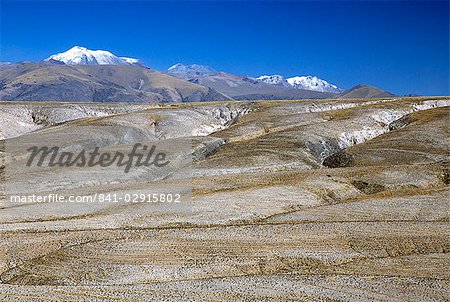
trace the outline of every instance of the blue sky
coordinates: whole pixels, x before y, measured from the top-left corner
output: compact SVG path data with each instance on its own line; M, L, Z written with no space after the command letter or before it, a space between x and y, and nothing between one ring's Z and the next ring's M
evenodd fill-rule
M319 2L297 1L259 2L175 1L87 2L52 1L48 2L1 1L0 61L36 61L44 59L51 54L64 51L75 45L108 50L118 55L140 58L151 68L163 70L178 62L210 65L215 69L237 74L256 76L263 74L280 74L285 76L304 75L315 75L347 89L361 83L373 85L397 94L449 95L449 1L345 1Z

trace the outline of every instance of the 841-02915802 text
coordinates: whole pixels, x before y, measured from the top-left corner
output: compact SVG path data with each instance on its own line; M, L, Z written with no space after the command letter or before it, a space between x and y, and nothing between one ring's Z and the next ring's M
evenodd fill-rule
M170 203L172 202L177 203L181 202L181 194L163 193L156 193L152 194L125 194L121 195L115 194L98 194L99 202L130 202L134 203L145 202L159 202L163 203L165 202Z

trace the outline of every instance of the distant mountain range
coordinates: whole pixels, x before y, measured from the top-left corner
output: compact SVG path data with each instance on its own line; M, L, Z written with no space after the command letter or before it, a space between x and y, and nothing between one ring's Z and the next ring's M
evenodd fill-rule
M292 99L308 99L339 98L388 97L393 95L373 87L360 85L347 91L315 76L298 76L287 78L280 75L265 75L258 77L231 74L217 71L208 66L195 64L187 65L179 63L171 67L164 73L147 68L137 59L117 56L108 51L100 50L91 50L84 47L76 46L66 51L52 55L42 62L0 63L0 101L44 101L125 102L181 102L223 100Z
M344 91L344 89L338 87L338 86L331 84L326 81L319 78L315 76L297 76L289 78L285 78L280 75L264 75L255 79L269 84L276 85L284 87L299 89L324 92L339 93Z
M289 78L285 78L280 75L265 75L255 78L245 76L245 78L264 83L281 87L323 92L339 93L345 90L336 86L314 76L297 76ZM168 73L178 77L190 80L197 79L195 78L215 75L220 73L208 66L194 64L192 65L186 65L179 63L167 69Z
M294 87L290 85L284 86L268 82L261 79L255 78L248 76L235 75L224 72L220 72L216 71L210 67L196 64L192 65L184 65L179 63L167 69L167 73L176 77L182 79L214 89L233 99L239 100L274 99L292 99L315 98L324 98L333 97L333 94L298 88Z

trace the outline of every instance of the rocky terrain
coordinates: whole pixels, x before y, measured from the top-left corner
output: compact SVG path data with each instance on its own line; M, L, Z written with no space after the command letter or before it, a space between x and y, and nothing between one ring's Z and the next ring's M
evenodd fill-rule
M0 301L348 301L446 301L450 300L449 155L448 124L450 97L423 98L390 98L288 101L265 101L147 104L38 103L0 103L1 175L4 188L0 201ZM59 143L69 148L92 148L92 142L99 142L110 150L121 150L139 141L170 145L176 140L189 141L190 150L180 150L180 158L191 157L190 174L176 178L170 176L184 165L171 166L164 170L161 182L153 182L149 171L112 175L91 179L86 168L67 170L56 167L32 171L16 169L14 175L8 175L9 166L19 166L23 159L19 146L25 141L38 142L50 136L57 137ZM8 189L25 194L56 192L63 194L92 194L96 192L134 192L154 186L189 188L193 200L188 208L176 208L154 203L108 203L74 204L38 203L16 204L7 200ZM82 137L78 128L87 126L99 130ZM60 182L70 176L71 183Z

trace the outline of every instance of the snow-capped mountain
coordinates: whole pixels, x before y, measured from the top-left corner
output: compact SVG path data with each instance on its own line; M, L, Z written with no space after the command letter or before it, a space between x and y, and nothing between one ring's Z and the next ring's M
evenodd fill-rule
M56 61L61 62L65 64L72 65L133 65L139 62L139 60L125 57L120 58L108 51L100 50L91 50L84 47L75 46L65 52L55 54L44 60L47 61Z
M285 87L291 87L291 86L283 76L279 75L263 75L255 79L270 84Z
M339 93L343 91L343 89L326 81L319 78L315 76L296 76L287 79L287 82L293 87L297 89L313 90L314 91L326 92Z
M10 62L0 62L0 68L5 67L9 67L15 65L14 63Z
M204 65L193 64L191 65L186 65L179 63L178 63L168 68L167 72L170 74L193 73L197 75L212 75L218 73L217 71L208 66Z
M331 84L324 80L318 78L314 76L298 76L292 77L287 79L280 75L264 75L257 78L257 80L270 84L280 86L291 88L307 90L323 92L339 93L344 90L335 85Z
M124 57L120 57L120 59L132 65L143 65L141 61L139 59Z

